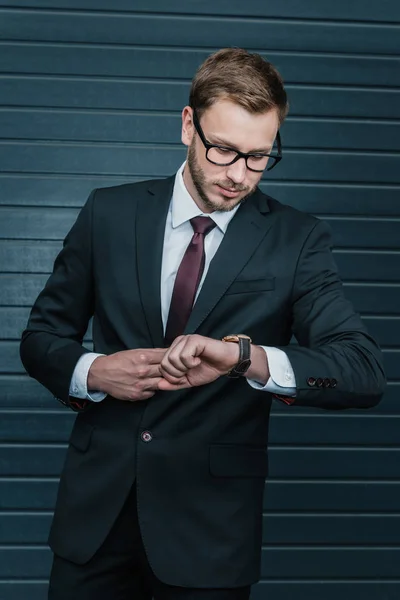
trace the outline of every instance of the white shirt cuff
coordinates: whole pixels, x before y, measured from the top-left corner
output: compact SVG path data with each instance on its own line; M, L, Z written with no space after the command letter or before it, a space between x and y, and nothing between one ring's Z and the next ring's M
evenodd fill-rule
M87 386L87 380L89 369L96 358L100 356L105 356L102 354L90 352L82 355L78 361L75 367L71 380L69 392L69 395L80 399L86 399L95 402L100 402L108 395L104 392L92 390L88 391Z
M284 396L289 396L294 397L296 394L296 382L294 372L288 357L284 351L274 347L261 346L266 353L269 367L270 377L265 385L262 384L254 380L248 380L249 385L253 388Z

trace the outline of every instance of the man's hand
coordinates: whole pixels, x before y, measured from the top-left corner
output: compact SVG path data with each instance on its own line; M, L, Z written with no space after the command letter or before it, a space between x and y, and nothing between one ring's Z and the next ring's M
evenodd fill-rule
M162 359L160 372L163 377L157 385L160 390L170 391L207 384L228 373L237 363L239 359L239 344L229 343L194 334L176 338Z
M100 356L95 359L90 368L87 381L88 390L102 391L120 400L134 401L145 400L153 396L158 387L162 377L160 370L160 364L168 349L156 348L137 349L118 352L108 356ZM182 378L175 378L170 375L170 381L175 384L182 383Z

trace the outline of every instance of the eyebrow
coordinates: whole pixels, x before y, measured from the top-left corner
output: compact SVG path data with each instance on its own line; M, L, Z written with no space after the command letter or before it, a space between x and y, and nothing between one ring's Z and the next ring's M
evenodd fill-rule
M234 145L219 137L214 135L210 136L216 141L213 142L210 140L210 143L214 143L231 149L236 151L240 151ZM244 154L252 154L263 153L268 154L272 148L272 146L268 148L258 149L254 149Z

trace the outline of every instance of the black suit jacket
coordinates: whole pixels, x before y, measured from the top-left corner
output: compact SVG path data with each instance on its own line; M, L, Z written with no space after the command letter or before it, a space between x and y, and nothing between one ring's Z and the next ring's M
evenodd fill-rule
M108 397L77 415L61 479L50 539L52 550L77 564L87 562L105 539L136 477L139 521L148 558L157 577L168 584L192 587L230 587L247 585L259 580L264 480L267 475L268 421L272 395L252 389L244 379L234 380L224 377L206 386L177 392L158 392L149 401L130 403ZM378 402L383 392L384 380L380 351L345 298L330 250L330 233L325 223L282 204L257 190L237 211L212 262L185 331L221 339L225 334L241 332L250 335L254 343L280 347L286 351L293 367L297 384L296 405L327 408L370 407ZM69 403L69 385L76 362L83 353L82 340L92 314L94 350L107 354L137 348L164 346L160 300L160 279L164 229L174 178L98 190L92 193L65 241L47 285L35 303L21 345L21 356L27 371L62 401ZM152 433L152 440L146 443L140 435L144 430ZM293 333L299 345L288 345Z

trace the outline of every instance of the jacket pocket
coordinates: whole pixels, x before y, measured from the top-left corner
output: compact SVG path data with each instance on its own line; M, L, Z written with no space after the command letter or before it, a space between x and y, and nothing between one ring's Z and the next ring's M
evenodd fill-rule
M69 441L71 446L78 450L82 452L86 452L90 445L91 439L94 429L94 427L88 423L85 422L78 419L75 422Z
M217 444L210 446L209 461L209 466L211 475L219 477L266 477L268 473L268 457L266 448L258 446L252 446L228 444Z
M268 278L259 279L253 280L235 280L224 294L233 294L243 293L258 292L267 291L275 289L275 277L270 277Z

